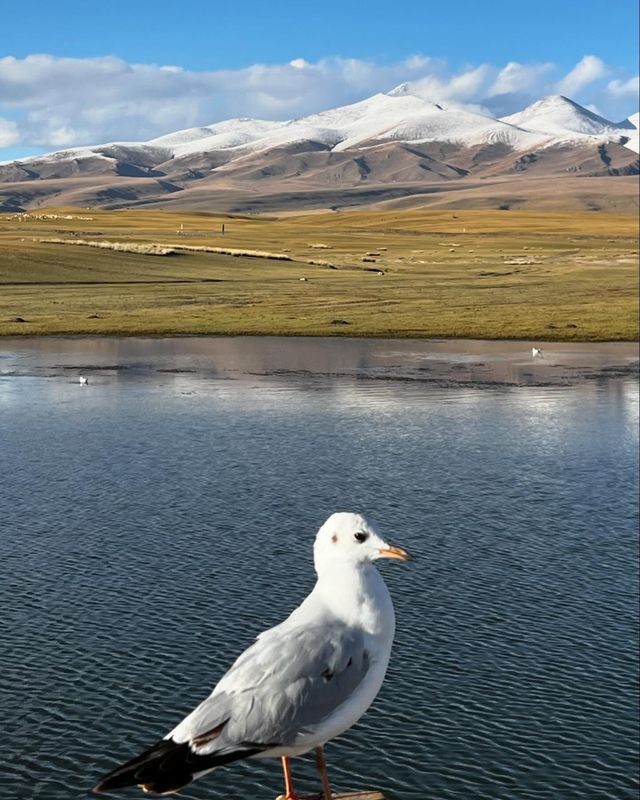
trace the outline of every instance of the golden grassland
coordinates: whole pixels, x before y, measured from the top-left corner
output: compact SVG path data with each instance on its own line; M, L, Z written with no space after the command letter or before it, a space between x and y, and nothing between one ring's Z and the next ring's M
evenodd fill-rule
M430 210L319 212L272 217L168 212L149 210L102 211L85 209L48 210L43 214L0 215L0 334L98 334L107 335L256 334L506 338L545 340L636 340L638 335L637 221L633 215L520 211ZM66 246L83 241L91 246Z

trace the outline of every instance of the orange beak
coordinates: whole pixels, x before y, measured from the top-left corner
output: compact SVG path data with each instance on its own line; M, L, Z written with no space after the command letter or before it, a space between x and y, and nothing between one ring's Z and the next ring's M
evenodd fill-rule
M403 561L409 561L413 560L409 553L401 547L391 546L386 548L381 548L379 551L379 556L381 557L395 559Z

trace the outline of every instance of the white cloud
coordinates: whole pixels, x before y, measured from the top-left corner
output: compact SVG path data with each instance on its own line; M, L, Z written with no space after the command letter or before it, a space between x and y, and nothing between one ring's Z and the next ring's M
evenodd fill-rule
M493 95L511 94L534 91L539 87L546 75L554 69L553 64L547 63L526 65L516 62L509 62L498 74L489 92Z
M412 55L406 59L404 63L407 68L412 70L417 69L426 68L428 65L430 60L422 55Z
M624 97L628 95L637 99L640 92L640 76L635 76L625 81L616 79L611 81L607 84L606 91L615 97Z
M411 91L427 99L435 102L442 101L475 102L484 96L485 89L491 82L494 72L493 68L488 65L483 65L465 70L453 76L448 76L441 67L432 64L430 74L412 82Z
M79 59L40 55L0 58L0 148L17 144L48 149L118 140L144 140L172 131L238 116L278 119L288 119L356 101L409 80L413 90L430 100L469 104L492 113L510 114L532 101L559 88L579 101L597 103L606 115L622 118L634 109L628 107L638 80L620 72L607 86L602 78L614 72L595 56L585 56L563 79L553 64L521 64L515 61L502 65L479 64L452 71L444 61L417 54L390 64L380 64L370 60L332 57L310 62L299 56L287 64L254 64L241 69L193 72L176 65L132 64L113 56Z
M47 147L115 140L142 140L170 131L236 116L251 116L267 118L292 118L333 106L352 102L380 90L387 90L403 80L421 77L429 60L418 56L389 66L357 59L326 58L312 64L299 57L288 64L272 65L255 64L242 69L194 72L172 66L130 64L115 57L76 59L33 54L21 60L11 57L0 58L0 114L3 108L21 112L20 129L23 143Z
M55 147L67 147L72 145L80 139L82 138L82 134L77 130L66 125L62 125L49 131L48 142Z
M486 89L494 73L493 68L488 65L482 65L474 69L468 70L451 78L449 85L449 96L455 98L462 100L470 100L479 98Z
M14 122L0 117L0 147L9 147L17 144L20 140L20 135L18 125Z
M567 75L562 80L558 82L556 88L559 93L572 96L579 92L590 84L606 75L608 71L607 67L601 59L592 55L585 55Z

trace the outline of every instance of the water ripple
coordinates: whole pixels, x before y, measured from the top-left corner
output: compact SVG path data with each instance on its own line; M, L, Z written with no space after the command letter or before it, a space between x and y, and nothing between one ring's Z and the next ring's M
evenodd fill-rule
M142 382L92 386L92 397L65 383L59 405L21 378L6 396L1 419L0 505L3 516L0 586L0 712L4 731L2 795L15 800L79 800L102 773L161 736L202 698L236 655L266 626L276 622L311 589L311 532L335 507L367 509L386 534L419 556L410 568L387 564L384 571L395 600L399 628L389 675L377 702L358 727L328 747L333 783L342 790L379 786L390 800L624 800L637 797L637 505L629 490L637 483L637 454L624 399L593 391L467 392L464 399L413 387L399 404L397 387L350 388L349 402L333 403L336 388L327 377L304 395L238 381L188 398ZM197 800L217 791L230 800L273 796L281 782L276 761L238 765L187 788L180 796ZM303 790L317 788L312 758L295 763Z

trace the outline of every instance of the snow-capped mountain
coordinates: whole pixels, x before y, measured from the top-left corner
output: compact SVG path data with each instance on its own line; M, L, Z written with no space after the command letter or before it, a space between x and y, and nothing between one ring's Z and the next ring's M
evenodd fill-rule
M245 146L264 137L282 127L283 123L246 118L229 120L204 127L188 129L165 135L149 141L147 145L168 148L174 156L181 155L186 155L194 152L219 149L227 149Z
M80 158L98 155L109 157L119 149L137 148L150 157L176 158L220 150L253 151L285 146L299 142L312 142L339 152L355 147L371 146L390 141L414 143L441 142L467 146L500 142L518 151L560 142L610 141L618 142L625 137L626 130L560 95L545 97L517 113L497 119L455 104L430 102L413 93L410 84L403 84L386 94L377 94L360 102L297 119L280 122L246 118L229 120L208 126L177 131L145 142L117 143L58 151L47 156L37 156L21 161L26 164L46 158ZM637 114L635 124L632 117L625 121L637 129Z
M617 125L561 95L553 95L544 98L532 104L520 112L501 118L504 122L530 130L567 138L575 134L589 136L615 136L617 132Z
M637 172L637 164L630 151L638 152L638 114L616 124L562 96L545 97L519 112L498 119L472 108L449 102L435 102L422 96L418 87L404 83L388 93L380 93L359 102L293 120L270 121L247 118L235 119L170 133L145 142L121 142L68 149L11 162L0 163L0 204L3 195L18 198L17 185L46 181L37 193L26 188L19 197L60 194L59 180L74 181L74 199L89 196L97 203L116 200L139 202L178 192L210 192L241 186L243 192L268 180L274 191L297 186L307 192L324 187L353 187L363 185L411 185L474 176L480 177L525 174L619 175ZM10 200L11 209L24 200Z
M627 147L638 154L640 151L640 112L636 112L617 126L630 138L625 147Z
M637 130L640 128L640 112L636 112L624 121Z

